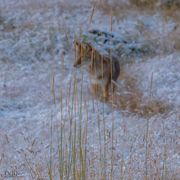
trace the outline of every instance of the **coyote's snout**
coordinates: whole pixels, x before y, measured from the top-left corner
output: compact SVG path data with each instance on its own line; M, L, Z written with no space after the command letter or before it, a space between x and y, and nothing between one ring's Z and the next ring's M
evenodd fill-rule
M117 80L120 73L120 67L119 62L115 57L111 56L106 56L102 55L88 43L76 42L76 46L78 51L78 58L74 65L75 67L78 65L82 64L83 61L89 61L88 71L89 71L91 77L92 87L101 87L102 91L102 96L103 100L107 101L108 99L108 95L109 87L111 84L114 92L115 84L114 85L113 81L115 82ZM95 89L92 90L95 91Z

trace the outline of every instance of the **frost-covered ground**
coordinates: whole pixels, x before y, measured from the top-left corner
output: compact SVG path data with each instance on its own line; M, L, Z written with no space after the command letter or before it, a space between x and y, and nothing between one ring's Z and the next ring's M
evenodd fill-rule
M157 53L151 57L133 57L138 61L122 67L122 74L118 80L119 88L117 95L125 94L128 89L125 85L127 78L133 78L135 88L130 87L130 92L139 90L144 103L149 97L164 103L168 106L162 113L157 112L151 116L141 116L129 110L126 105L123 109L111 106L111 103L102 103L97 99L93 99L89 89L89 77L85 68L75 69L73 65L73 40L74 34L94 28L110 30L110 17L104 12L96 9L91 20L92 4L85 1L64 1L58 0L50 1L42 0L34 1L7 0L0 2L0 116L0 179L12 172L17 172L22 179L48 179L48 167L50 159L50 148L52 152L53 172L54 179L58 179L58 147L59 127L63 126L68 132L70 118L79 120L77 113L69 114L70 106L75 102L71 102L72 89L69 93L70 86L76 81L79 91L83 81L83 88L81 93L83 97L82 107L82 123L88 123L87 138L88 159L97 159L99 151L99 131L106 131L107 151L107 172L110 171L112 157L110 157L112 152L114 165L113 178L118 179L119 175L125 179L142 179L147 170L149 175L159 177L166 176L167 179L178 179L180 175L180 96L180 52L173 40L180 35L180 23L173 18L164 18L160 12L149 13L138 11L125 11L121 14L113 18L112 30L121 35L125 34L140 40L148 40L155 42ZM90 162L89 171L96 173L96 162L93 168ZM113 147L109 144L114 134ZM78 96L75 103L79 104ZM100 137L101 143L105 140ZM53 131L51 136L51 126ZM128 99L128 103L132 102ZM51 146L51 138L53 143Z

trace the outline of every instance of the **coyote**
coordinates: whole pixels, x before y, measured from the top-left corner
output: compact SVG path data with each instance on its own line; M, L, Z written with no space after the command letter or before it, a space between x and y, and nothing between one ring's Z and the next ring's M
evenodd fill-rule
M113 91L114 93L115 85L113 82L115 82L117 80L120 73L120 67L119 62L116 58L112 56L112 57L102 55L88 43L82 42L76 42L76 46L78 51L78 60L74 64L75 67L82 64L82 62L87 60L89 63L88 70L91 77L92 87L93 91L95 91L95 87L96 88L100 87L102 91L102 95L101 99L105 101L109 100L108 99L108 96L109 86L112 85Z

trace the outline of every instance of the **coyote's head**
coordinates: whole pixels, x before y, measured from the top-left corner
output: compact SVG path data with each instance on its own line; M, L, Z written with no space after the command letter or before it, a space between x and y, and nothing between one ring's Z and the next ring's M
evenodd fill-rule
M92 47L89 43L85 42L81 42L77 41L76 42L75 46L76 44L75 50L78 57L77 63L76 61L74 65L75 66L81 64L83 61L90 60L92 55L93 48Z

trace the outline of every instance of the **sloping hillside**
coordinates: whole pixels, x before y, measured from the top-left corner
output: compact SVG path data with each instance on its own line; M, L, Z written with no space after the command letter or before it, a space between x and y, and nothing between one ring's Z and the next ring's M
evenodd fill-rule
M150 6L136 3L138 1L102 1L52 0L23 0L7 0L0 2L0 126L0 179L9 178L13 176L25 179L131 179L179 179L180 156L179 154L180 118L180 15L176 4L172 8L156 3ZM119 51L118 57L123 63L115 94L105 103L99 100L98 95L94 96L91 92L90 79L86 65L79 68L73 68L74 52L73 45L74 37L86 32L91 29L96 29L112 32L122 37L126 37L131 42L145 42L143 54L135 53L131 57L127 51L125 56Z

